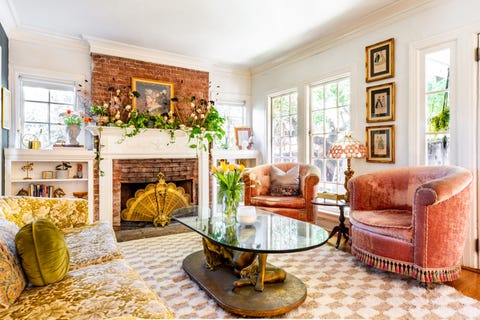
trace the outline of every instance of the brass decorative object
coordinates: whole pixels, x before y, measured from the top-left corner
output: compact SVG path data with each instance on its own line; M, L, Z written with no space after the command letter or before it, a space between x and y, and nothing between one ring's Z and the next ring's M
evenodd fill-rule
M157 184L148 184L145 189L136 190L134 198L127 199L127 208L121 211L121 218L126 221L151 221L156 228L159 225L163 227L169 223L171 219L171 213L174 209L185 207L190 205L189 196L182 187L177 187L173 182L166 183L163 173L158 174L159 180Z
M261 292L264 291L264 283L275 283L284 282L286 278L286 273L283 269L271 266L267 270L267 254L261 253L260 254L247 251L238 251L215 243L204 237L202 240L203 246L203 252L205 256L205 264L206 268L213 271L220 267L233 267L235 276L241 278L233 282L233 287L236 288L246 286L254 286L255 291Z
M32 171L33 169L33 165L35 165L31 162L26 162L28 163L20 168L24 171L26 171L27 176L22 179L26 180L30 180L33 178L29 177L29 171Z

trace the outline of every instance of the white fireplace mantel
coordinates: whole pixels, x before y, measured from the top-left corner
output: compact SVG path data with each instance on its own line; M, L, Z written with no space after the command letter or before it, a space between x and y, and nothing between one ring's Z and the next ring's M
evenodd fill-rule
M169 130L149 129L143 130L133 137L126 137L124 134L124 129L115 127L88 127L89 131L93 134L99 136L100 156L104 159L100 161L100 168L105 174L99 177L99 217L101 221L107 221L112 223L113 199L113 159L149 159L198 158L198 204L208 204L209 200L209 172L208 153L201 148L197 149L193 149L189 147L188 133L184 131L178 130L174 132L174 139L172 140Z

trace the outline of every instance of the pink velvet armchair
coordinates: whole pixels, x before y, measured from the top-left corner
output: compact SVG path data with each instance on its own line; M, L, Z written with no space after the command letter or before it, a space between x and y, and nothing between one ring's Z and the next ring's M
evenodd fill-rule
M461 271L461 262L468 231L467 226L472 206L472 173L464 168L452 166L438 166L434 167L411 167L388 169L354 177L348 183L350 194L351 251L359 259L367 264L387 271L410 276L424 283L452 281L457 278Z
M311 203L316 194L315 186L319 183L320 170L314 165L295 163L278 163L274 166L285 172L299 164L299 179L300 191L299 195L293 196L279 196L270 194L271 181L270 180L270 173L272 164L265 164L250 169L244 173L242 178L245 184L245 188L244 201L245 205L250 205L258 207L265 210L300 220L314 222L313 206ZM255 177L256 182L250 179L252 172ZM261 183L258 186L256 180Z

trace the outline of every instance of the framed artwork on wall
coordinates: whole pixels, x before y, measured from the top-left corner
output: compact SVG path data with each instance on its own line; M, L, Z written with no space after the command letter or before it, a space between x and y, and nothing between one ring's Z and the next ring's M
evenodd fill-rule
M393 125L387 125L385 126L376 126L366 127L367 162L372 162L393 163L395 162L394 153L395 146L394 127Z
M370 82L382 79L394 77L394 38L390 39L386 40L366 47L366 82Z
M2 100L2 128L6 129L10 129L11 125L11 93L7 88L3 87L1 96Z
M141 96L133 98L133 107L137 109L140 112L147 112L151 115L158 116L170 112L174 112L171 100L174 96L174 91L173 84L171 83L160 81L136 78L132 78L132 90L138 92Z
M236 144L239 149L247 149L250 136L251 136L251 128L249 127L236 127L234 128L235 134L235 138Z
M384 84L370 87L367 87L366 92L366 122L372 122L391 121L395 120L395 86L394 82Z

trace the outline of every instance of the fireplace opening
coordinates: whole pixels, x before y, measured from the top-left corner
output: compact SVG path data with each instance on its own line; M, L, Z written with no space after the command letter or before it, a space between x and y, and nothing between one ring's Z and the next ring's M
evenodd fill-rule
M143 183L136 182L132 183L121 183L121 199L120 203L121 207L121 211L128 208L127 201L136 197L137 191L145 191L148 185L155 185L157 182L149 183ZM138 228L142 228L151 227L155 224L151 221L131 221L125 220L121 217L120 226L120 230L129 230ZM193 202L192 196L193 186L193 180L189 179L190 180L170 181L177 187L183 188L183 189L188 197L189 204ZM166 185L171 182L166 181Z

